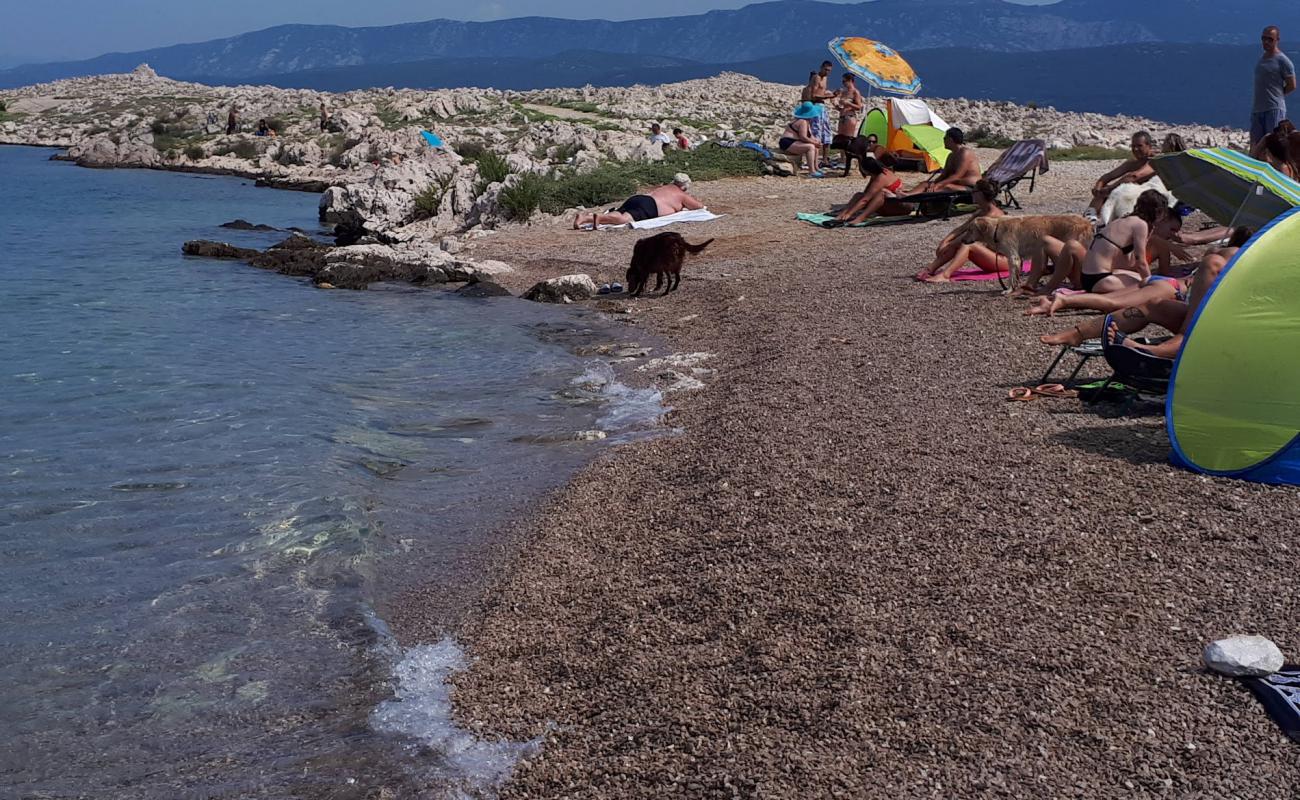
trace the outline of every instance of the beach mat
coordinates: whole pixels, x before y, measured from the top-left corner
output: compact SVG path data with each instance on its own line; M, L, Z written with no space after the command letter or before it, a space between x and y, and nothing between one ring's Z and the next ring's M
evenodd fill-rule
M1300 665L1285 665L1282 669L1271 675L1260 678L1246 678L1242 679L1264 707L1269 716L1274 720L1292 742L1300 743Z
M890 217L874 217L863 222L842 226L845 227L867 227L878 224L903 221L913 219L913 215ZM835 215L822 213L796 213L796 219L821 227L823 222L835 219Z
M684 210L668 215L621 225L601 225L599 230L622 229L630 228L639 230L663 227L677 223L704 222L720 219L723 215L716 215L705 208L696 210ZM579 228L583 230L591 230L591 223L583 223Z

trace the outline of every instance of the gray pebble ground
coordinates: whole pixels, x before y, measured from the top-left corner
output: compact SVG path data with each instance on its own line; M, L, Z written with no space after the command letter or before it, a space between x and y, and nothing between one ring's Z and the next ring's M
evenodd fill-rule
M1300 796L1300 746L1288 743L1244 687L1204 671L1198 660L1204 643L1235 631L1269 636L1294 660L1300 658L1296 562L1300 491L1200 476L1171 467L1160 408L1125 416L1062 399L1006 403L1007 387L1035 383L1055 351L1036 342L1039 334L1071 323L1027 318L991 284L925 286L910 279L954 222L826 232L794 221L792 215L843 200L862 181L764 178L701 184L695 190L724 220L675 228L693 241L718 237L706 254L689 263L677 294L631 301L632 319L683 351L713 351L718 374L702 391L674 396L671 420L684 434L611 449L523 524L463 638L477 663L457 680L458 714L485 735L536 735L554 722L540 754L521 765L502 796L598 798L1045 797L1291 798ZM574 233L548 223L485 239L477 254L530 268L513 278L516 292L559 265L607 281L621 277L637 233ZM1078 211L1092 179L1111 164L1056 164L1034 193L1022 195L1029 213ZM407 641L438 635L422 618L418 591L397 618Z

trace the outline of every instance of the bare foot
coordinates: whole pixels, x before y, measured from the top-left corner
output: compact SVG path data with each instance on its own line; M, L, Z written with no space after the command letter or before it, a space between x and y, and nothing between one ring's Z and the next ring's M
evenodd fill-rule
M1050 311L1051 300L1046 297L1040 297L1034 299L1030 306L1027 307L1024 314L1028 316L1048 315Z
M925 282L933 284L951 282L951 278L941 273L924 279Z
M1078 346L1082 344L1084 340L1083 335L1077 325L1067 330L1054 334L1044 335L1040 337L1040 342L1048 345L1059 346L1063 345L1074 346Z
M915 279L919 281L925 281L934 275L929 269L922 269L915 275Z

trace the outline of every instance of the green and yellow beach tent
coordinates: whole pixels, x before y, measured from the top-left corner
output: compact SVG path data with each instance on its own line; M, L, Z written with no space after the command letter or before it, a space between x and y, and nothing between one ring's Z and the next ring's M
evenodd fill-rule
M1300 209L1292 209L1260 230L1223 270L1193 318L1174 368L1167 400L1166 421L1175 463L1200 472L1267 483L1300 485Z
M927 170L933 171L942 167L950 152L942 146L943 134L950 126L922 100L911 98L887 98L884 110L875 107L868 112L859 130L860 135L876 134L880 144L890 151L916 157L925 161ZM929 146L924 145L917 138L918 134Z

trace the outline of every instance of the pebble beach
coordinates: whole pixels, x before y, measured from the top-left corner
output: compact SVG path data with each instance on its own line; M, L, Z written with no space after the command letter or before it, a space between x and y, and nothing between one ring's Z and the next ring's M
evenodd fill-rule
M1056 350L1037 343L1039 334L1071 325L1070 317L1028 318L991 283L924 285L911 279L955 221L827 232L793 219L843 201L859 181L757 178L700 184L695 191L723 220L675 228L692 241L717 237L710 249L687 264L680 291L666 297L602 301L605 307L685 353L710 353L705 388L670 395L672 436L620 447L597 461L516 527L478 608L460 632L475 662L456 679L457 713L482 736L545 736L541 752L520 764L502 797L1290 797L1300 791L1300 756L1241 685L1206 672L1199 657L1205 642L1233 632L1264 633L1292 654L1299 646L1292 560L1300 501L1298 490L1204 477L1170 467L1161 406L1145 403L1128 412L1066 398L1006 403L1007 388L1037 382ZM575 232L555 225L511 229L479 244L479 256L516 263L515 289L562 272L587 272L599 282L620 278L637 233ZM1028 213L1073 213L1107 162L1063 162L1021 197ZM396 628L408 642L437 635L415 591L397 612Z

